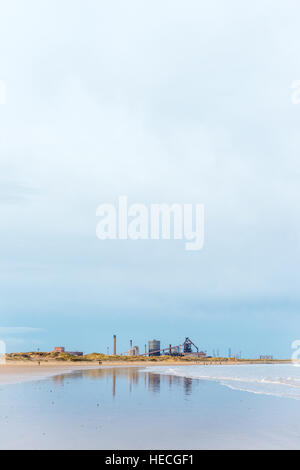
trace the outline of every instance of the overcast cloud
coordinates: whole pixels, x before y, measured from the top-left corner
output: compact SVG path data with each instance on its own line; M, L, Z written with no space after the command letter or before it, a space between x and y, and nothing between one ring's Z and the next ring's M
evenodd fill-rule
M1 318L2 327L25 326L44 329L39 340L48 349L58 340L70 347L104 350L113 333L117 333L125 350L132 333L141 344L153 335L170 342L168 327L172 318L174 323L173 340L183 334L189 335L205 348L232 346L253 355L261 352L288 355L291 341L298 338L299 320L299 193L300 107L291 103L291 83L300 78L299 41L299 2L295 1L156 1L29 1L17 0L1 4L0 29L0 78L7 84L7 103L0 108ZM127 195L130 203L204 203L206 208L205 247L200 253L185 253L182 241L100 242L96 237L96 209L100 203L116 203L120 195ZM37 347L34 339L25 343L25 348Z

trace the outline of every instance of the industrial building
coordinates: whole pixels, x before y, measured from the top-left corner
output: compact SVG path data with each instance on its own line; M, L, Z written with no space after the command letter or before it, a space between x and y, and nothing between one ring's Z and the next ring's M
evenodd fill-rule
M149 356L160 356L160 341L155 339L148 342L148 348Z
M67 354L74 356L82 357L83 356L83 352L75 351L67 351Z
M192 354L193 352L192 347L193 345L197 352L199 352L198 347L187 337L185 340L183 347L184 347L184 354Z
M132 356L138 356L140 355L139 351L139 347L137 346L133 346L129 351L129 355Z
M170 344L168 349L165 353L164 351L164 355L171 356L180 356L182 355L181 350L181 346L173 346Z
M187 337L183 345L184 353L184 355L186 355L194 357L206 358L207 356L207 354L203 351L199 351L198 347ZM193 350L193 346L195 350L194 352Z
M55 347L53 351L53 352L58 353L65 353L74 356L83 356L83 352L75 351L67 351L66 352L65 347Z

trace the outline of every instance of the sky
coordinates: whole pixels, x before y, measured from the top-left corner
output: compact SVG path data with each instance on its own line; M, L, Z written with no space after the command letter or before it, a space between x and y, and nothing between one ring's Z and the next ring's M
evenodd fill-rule
M251 2L212 0L153 0L149 2L138 0L71 0L13 0L1 2L0 29L0 79L6 83L6 103L0 106L0 340L6 341L7 351L51 350L55 345L87 352L112 350L112 335L117 334L118 353L128 350L130 339L141 348L149 339L158 338L164 346L181 344L187 335L203 350L228 355L228 347L248 358L268 353L278 357L291 357L291 342L300 338L299 251L300 106L292 103L292 82L300 79L299 26L300 4L295 0L255 0ZM96 237L97 207L102 203L115 204L124 194L130 203L205 204L205 245L200 252L186 252L182 240L100 240Z

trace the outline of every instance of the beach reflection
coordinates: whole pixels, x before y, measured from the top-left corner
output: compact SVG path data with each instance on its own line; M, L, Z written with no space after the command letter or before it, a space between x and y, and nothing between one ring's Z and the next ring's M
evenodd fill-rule
M148 376L148 387L149 391L151 391L155 393L159 393L160 392L161 380L161 375L159 374L153 373L149 373Z
M159 394L161 391L161 385L163 384L167 385L169 389L174 388L181 389L186 396L192 395L193 379L171 375L162 375L157 373L151 372L151 369L146 370L139 367L104 367L96 369L90 369L74 371L70 373L57 375L52 378L53 384L63 386L65 382L68 383L72 380L86 379L111 382L112 397L116 397L118 390L118 382L125 379L127 380L130 392L141 382L148 391L155 394Z

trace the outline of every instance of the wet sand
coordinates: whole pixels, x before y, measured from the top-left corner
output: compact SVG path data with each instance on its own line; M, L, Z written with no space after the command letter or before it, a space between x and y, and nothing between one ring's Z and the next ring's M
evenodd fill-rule
M77 363L71 362L66 362L60 363L56 361L41 362L40 365L36 362L9 361L5 364L0 364L0 385L4 385L21 383L34 381L43 379L64 373L71 373L80 370L89 370L116 367L145 367L157 365L152 362L131 362L133 363L123 362L107 361L100 365L96 362L92 363L82 361ZM160 363L161 366L170 365L170 361L166 363Z
M184 361L161 361L157 362L149 361L105 361L100 366L98 362L87 362L81 361L77 363L75 362L65 362L61 363L57 361L53 361L45 362L41 361L40 365L34 361L30 362L22 361L7 361L6 364L0 364L0 385L14 384L39 380L57 375L62 373L66 373L81 370L99 369L115 367L151 367L177 365L183 365L187 366L196 365L205 365L195 361L189 361L188 363ZM212 365L242 365L242 363L228 361L224 362L216 361L217 362L205 363L208 367ZM248 364L253 364L258 363L255 361L249 361Z
M0 385L14 384L39 380L57 375L63 373L73 372L74 371L84 369L99 368L100 366L93 365L86 363L81 364L68 363L60 364L56 362L42 363L39 366L38 363L14 362L8 362L10 363L0 365Z
M151 449L299 449L300 426L299 421L299 401L231 389L213 381L195 379L188 377L158 373L151 367L142 371L141 367L116 365L88 366L84 370L80 364L72 374L64 372L69 365L54 366L45 368L49 372L60 370L59 374L44 380L0 387L0 449L10 450L44 450ZM26 370L33 370L31 364Z

